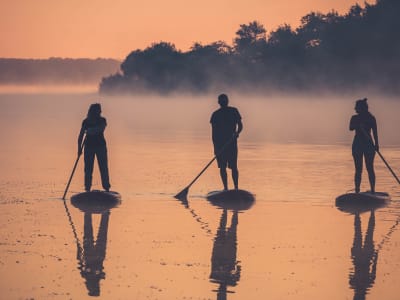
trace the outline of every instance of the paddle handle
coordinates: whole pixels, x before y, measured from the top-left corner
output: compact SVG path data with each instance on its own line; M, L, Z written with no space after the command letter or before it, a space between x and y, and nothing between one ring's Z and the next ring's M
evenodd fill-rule
M64 201L68 190L74 174L78 163L84 147L86 140L86 135L81 145L81 147L80 149L82 150L78 155L73 167L72 171L67 184L62 198Z
M400 184L400 180L399 179L393 170L383 156L380 152L376 147L374 142L373 141L371 137L364 129L365 128L360 128L362 132L367 138L373 146L376 153L378 153L378 154L388 169L399 184Z
M377 150L376 151L384 163L398 183L400 184L400 180L399 179L393 170L387 162L383 156L380 152L381 151Z
M65 200L65 197L69 188L71 182L75 171L80 157L82 155L78 155L78 156L73 167L73 169L70 176L66 187L63 195L62 199Z
M213 162L217 157L217 154L202 170L189 184L186 188L187 189L191 187L191 185L193 185L196 181L206 170Z
M222 154L222 153L225 149L233 140L237 136L233 135L220 149L217 153L210 161L201 171L192 181L186 188L187 189L191 187L196 181L216 159L218 156Z

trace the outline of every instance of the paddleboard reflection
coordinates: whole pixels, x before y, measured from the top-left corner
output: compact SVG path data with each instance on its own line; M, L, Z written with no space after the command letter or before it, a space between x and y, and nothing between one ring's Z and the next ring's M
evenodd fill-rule
M380 208L384 207L388 204L388 199L368 199L362 195L350 194L345 194L336 198L336 206L340 211L354 215L354 233L353 242L351 248L351 259L353 266L349 274L349 287L354 290L354 300L361 300L366 299L368 292L373 286L375 282L379 251L383 244L375 245L374 241L375 219L375 211ZM368 226L363 240L361 214L369 212Z
M111 209L119 205L121 201L119 194L115 193L106 195L105 192L99 192L90 192L77 194L71 197L71 204L82 212L84 216L83 233L83 238L79 239L76 229L71 216L66 205L67 211L76 242L77 252L78 268L86 286L89 296L100 296L100 281L106 278L106 274L104 270L104 261L106 257L107 242L108 230L111 213ZM94 234L93 215L100 215L100 220L97 232L96 239Z
M218 228L214 240L211 258L211 265L210 282L218 284L218 289L214 290L217 294L217 300L227 299L227 294L234 292L227 289L233 287L237 285L240 279L242 267L237 259L237 248L238 244L237 235L237 230L239 222L239 211L244 211L251 208L255 200L254 196L249 192L241 190L231 190L220 192L212 192L207 195L207 199L213 205L222 208L222 212ZM231 214L230 221L230 225L228 225L228 214Z

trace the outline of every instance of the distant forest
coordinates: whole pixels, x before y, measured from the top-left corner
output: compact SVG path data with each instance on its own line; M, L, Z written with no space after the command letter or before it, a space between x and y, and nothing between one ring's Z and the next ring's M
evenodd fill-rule
M118 73L103 78L99 86L100 92L107 94L153 92L164 94L174 92L183 92L206 93L212 91L238 90L243 91L309 91L319 89L324 89L335 92L343 92L357 90L371 90L388 93L400 93L400 0L377 0L375 4L353 5L345 15L339 15L335 10L325 14L318 12L312 12L302 17L300 26L294 30L287 24L279 26L276 30L268 32L257 20L239 26L231 46L222 40L206 45L194 43L190 50L184 52L177 50L173 43L165 42L157 42L143 50L138 49L130 53L122 63Z
M96 59L83 59L60 58L38 59L26 59L4 58L0 58L0 84L97 84L102 77L108 74L112 74L118 71L121 62L117 60L100 58Z

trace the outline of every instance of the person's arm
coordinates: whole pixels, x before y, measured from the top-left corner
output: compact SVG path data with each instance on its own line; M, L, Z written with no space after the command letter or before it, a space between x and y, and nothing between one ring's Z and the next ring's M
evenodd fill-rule
M78 138L78 155L79 157L82 153L82 145L83 137L85 133L85 125L83 124L85 124L83 121L82 125Z
M241 116L238 110L236 108L235 110L236 116L236 120L237 126L235 134L236 138L240 137L239 136L239 135L243 129L243 125Z
M372 131L374 139L376 151L379 151L379 143L378 134L377 123L375 118L373 118Z
M358 128L359 126L359 124L358 124L356 116L352 116L350 121L349 130L352 131Z
M213 143L215 143L215 113L213 113L210 119L211 129L211 135Z
M237 127L236 136L239 137L239 135L243 129L243 125L241 119L239 119L237 125Z

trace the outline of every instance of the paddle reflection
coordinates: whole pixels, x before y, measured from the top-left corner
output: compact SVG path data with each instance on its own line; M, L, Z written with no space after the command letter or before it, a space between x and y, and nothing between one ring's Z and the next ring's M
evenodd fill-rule
M228 286L236 286L238 281L240 280L241 268L238 260L237 262L237 237L238 215L238 211L233 211L229 228L227 227L228 213L227 209L223 209L219 225L214 242L211 260L211 268L210 281L214 283L218 283L219 287L217 291L217 300L227 299Z

